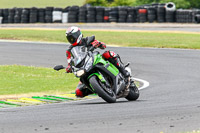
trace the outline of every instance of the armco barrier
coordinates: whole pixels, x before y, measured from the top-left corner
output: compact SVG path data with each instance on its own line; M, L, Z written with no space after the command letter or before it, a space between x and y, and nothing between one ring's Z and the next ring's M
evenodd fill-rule
M164 23L162 22L193 23L200 23L199 17L200 13L200 9L177 9L174 3L170 2L166 4L155 4L133 7L122 6L116 7L103 7L95 6L97 7L89 6L80 6L82 7L75 6L67 7L63 9L61 8L48 7L44 8L38 8L34 7L30 8L20 8L4 9L0 9L0 23L78 23L76 22L85 23L107 23L111 22L124 23L132 23L137 22L141 23L148 22L152 23L153 22Z

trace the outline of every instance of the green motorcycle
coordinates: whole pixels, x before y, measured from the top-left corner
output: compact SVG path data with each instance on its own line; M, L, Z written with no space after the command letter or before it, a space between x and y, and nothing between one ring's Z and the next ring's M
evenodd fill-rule
M108 61L106 61L98 51L94 51L94 48L89 50L88 49L87 47L81 46L77 46L72 48L71 52L72 56L72 59L70 64L72 67L72 72L79 78L82 83L86 85L88 89L89 89L107 102L110 103L115 103L117 98L125 98L130 101L138 100L139 96L139 91L132 78L130 77L127 81L119 71L113 64ZM57 66L53 68L56 70L65 69L62 65ZM127 66L130 64L126 65L125 69L131 73L131 69Z

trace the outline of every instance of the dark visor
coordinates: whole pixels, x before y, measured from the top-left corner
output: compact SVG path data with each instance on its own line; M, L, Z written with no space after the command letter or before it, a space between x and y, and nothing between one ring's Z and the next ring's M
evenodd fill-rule
M70 41L68 42L72 44L76 42L80 34L80 31L79 31L75 33L69 33L67 36L67 40Z

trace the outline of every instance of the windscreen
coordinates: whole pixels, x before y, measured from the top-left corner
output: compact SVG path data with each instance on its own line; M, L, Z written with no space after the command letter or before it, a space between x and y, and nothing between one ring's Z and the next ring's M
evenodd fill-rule
M83 61L84 60L87 54L87 48L83 46L75 46L77 47L73 47L71 50L72 57L73 59L72 60L74 64L74 66L76 66L80 64L82 60Z

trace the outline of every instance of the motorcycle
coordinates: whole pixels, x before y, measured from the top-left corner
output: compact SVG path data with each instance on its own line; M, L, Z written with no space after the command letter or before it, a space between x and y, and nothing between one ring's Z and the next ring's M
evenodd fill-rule
M87 88L91 90L92 92L96 94L104 100L109 103L115 103L117 98L125 98L130 101L133 101L138 99L140 94L138 89L133 80L131 76L128 80L124 78L124 77L114 65L108 61L106 61L98 51L94 51L94 47L89 48L82 46L76 46L71 49L71 53L72 57L70 64L72 68L72 71L76 77L80 78L80 81L87 86ZM66 68L61 65L59 65L54 67L54 70L60 70ZM125 67L126 70L131 73L131 69L129 68L129 64L128 63Z

